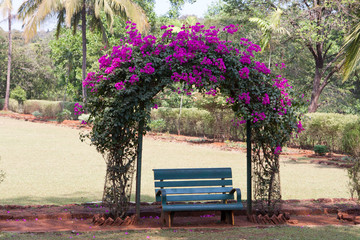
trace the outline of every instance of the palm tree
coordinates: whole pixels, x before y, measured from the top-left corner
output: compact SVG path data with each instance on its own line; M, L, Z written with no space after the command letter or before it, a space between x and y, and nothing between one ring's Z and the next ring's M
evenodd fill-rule
M262 38L260 42L260 46L262 50L262 52L267 49L269 49L269 69L271 66L271 40L273 33L280 34L285 34L285 33L289 35L289 32L284 28L280 26L280 22L283 11L279 8L277 8L270 16L269 20L253 17L255 18L251 18L248 20L255 23L258 25L262 32Z
M19 17L24 20L24 32L25 40L28 41L36 35L37 27L45 21L50 15L57 15L57 29L56 36L59 37L61 27L65 22L68 27L72 26L74 34L81 20L82 44L83 53L82 68L82 79L86 79L86 30L87 18L89 18L89 24L91 25L91 29L99 29L103 34L104 41L106 38L105 29L99 13L104 13L111 31L112 28L114 15L119 15L125 19L129 19L136 23L138 28L142 32L148 31L149 26L148 21L145 13L142 8L131 0L62 0L26 0L20 7L18 11ZM83 86L82 89L83 100L86 104L86 90Z
M11 28L11 24L12 16L11 12L12 8L12 4L11 0L0 0L0 8L3 12L2 13L3 17L7 15L8 19L8 28L9 26L8 32L9 36L8 55L8 59L7 78L6 87L5 100L3 108L4 112L8 110L10 91L10 84L11 64L12 45Z
M351 32L345 39L344 44L339 53L339 54L343 54L343 60L342 64L341 71L343 75L343 81L346 81L349 77L352 72L358 67L358 65L360 58L360 21L359 23L355 25Z

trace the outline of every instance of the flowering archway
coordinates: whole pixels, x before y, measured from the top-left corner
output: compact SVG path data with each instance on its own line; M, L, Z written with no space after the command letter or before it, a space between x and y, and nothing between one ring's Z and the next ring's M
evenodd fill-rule
M87 135L100 153L105 156L107 165L106 180L103 201L110 203L111 213L116 217L124 217L127 211L131 190L131 183L136 159L139 155L139 140L147 131L146 125L149 121L151 108L156 107L153 102L154 97L167 86L177 82L183 83L184 88L177 91L190 95L196 90L205 94L214 96L220 92L227 97L227 103L236 115L235 124L252 123L253 159L254 169L255 199L266 199L269 204L274 200L281 198L279 175L279 155L282 145L288 141L294 131L299 133L302 129L298 114L294 111L297 104L291 97L291 87L286 79L279 75L274 75L264 64L254 60L254 55L261 48L247 39L241 38L238 42L224 41L220 40L219 34L233 34L239 30L233 24L220 30L213 27L207 29L202 25L183 27L181 32L174 34L170 25L161 27L164 32L160 40L151 35L142 37L134 24L129 23L127 37L121 41L120 45L113 48L111 54L99 58L100 67L98 73L90 73L83 83L89 90L87 109L91 116L92 131ZM74 108L79 114L83 111L79 105Z

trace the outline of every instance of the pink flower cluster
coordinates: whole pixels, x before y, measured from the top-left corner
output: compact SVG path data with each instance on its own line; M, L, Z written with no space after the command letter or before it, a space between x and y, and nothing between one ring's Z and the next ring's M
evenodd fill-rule
M274 154L277 155L281 155L279 154L283 151L282 150L281 146L277 146L275 149Z
M122 90L125 89L125 83L122 81L119 82L115 84L115 88L118 90Z
M83 106L78 103L75 103L74 108L74 114L76 115L80 115L84 113L83 109L82 111Z
M262 121L263 120L267 117L266 116L264 112L261 113L255 112L251 114L254 118L253 117L253 121L254 123L260 120Z
M267 68L265 64L264 63L256 62L255 60L255 65L254 69L255 69L259 72L261 72L265 74L270 74L271 72L271 70Z
M237 119L236 120L235 118L236 122L233 120L230 121L233 122L233 126L239 127L241 124L245 124L246 123L246 119L245 121L243 117L241 120Z
M249 77L249 69L247 67L243 67L245 68L242 68L239 72L241 78L244 79L248 79Z
M265 93L263 98L262 99L262 104L265 105L270 104L270 99L268 94L266 93Z
M248 91L247 93L243 93L240 95L239 95L238 99L239 97L239 101L242 100L246 101L245 102L245 104L250 104L250 95L248 94L250 94Z
M152 66L152 63L147 63L145 67L139 71L147 74L153 74L155 70Z
M216 96L217 91L216 90L216 89L211 88L211 90L204 93L208 95Z
M299 121L297 125L298 128L297 132L300 133L305 130L302 125L301 121Z

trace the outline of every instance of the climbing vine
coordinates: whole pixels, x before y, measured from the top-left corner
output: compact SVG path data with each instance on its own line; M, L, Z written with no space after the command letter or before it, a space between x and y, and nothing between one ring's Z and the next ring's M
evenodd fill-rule
M281 148L294 132L300 132L302 128L295 110L297 104L291 95L291 87L286 79L279 75L275 75L264 64L254 60L254 56L261 48L247 39L242 38L235 42L221 40L219 36L234 33L240 31L237 26L231 25L219 30L214 27L207 29L202 25L183 26L180 32L174 34L171 26L162 26L163 35L160 39L153 36L142 36L136 28L135 24L128 22L127 38L120 40L120 46L115 46L109 54L102 56L99 60L99 71L88 74L83 83L89 90L88 102L86 107L91 116L92 131L86 137L90 138L92 143L105 157L107 165L106 181L103 200L110 204L112 214L117 217L125 216L131 191L131 183L137 151L137 142L139 134L146 134L146 128L139 133L139 122L148 123L151 109L157 107L154 103L154 96L175 82L180 82L184 87L175 91L189 95L196 91L213 96L220 94L225 97L228 105L234 112L236 117L232 124L239 125L251 121L254 145L255 179L256 198L272 201L274 197L273 190L279 191L280 182L274 177L279 171L278 159ZM83 106L77 105L74 110L79 113L83 112Z

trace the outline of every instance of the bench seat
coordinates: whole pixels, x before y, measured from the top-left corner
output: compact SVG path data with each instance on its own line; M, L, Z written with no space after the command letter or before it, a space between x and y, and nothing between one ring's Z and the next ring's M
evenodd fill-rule
M167 221L170 228L171 226L175 212L198 211L221 211L221 221L234 225L234 215L233 211L243 209L243 205L241 202L241 192L239 188L232 188L232 179L231 168L197 168L193 169L154 169L156 200L161 202L162 206L161 220L164 225ZM235 200L236 200L228 204L228 200ZM188 205L183 203L188 201Z

